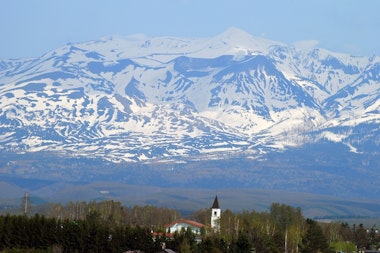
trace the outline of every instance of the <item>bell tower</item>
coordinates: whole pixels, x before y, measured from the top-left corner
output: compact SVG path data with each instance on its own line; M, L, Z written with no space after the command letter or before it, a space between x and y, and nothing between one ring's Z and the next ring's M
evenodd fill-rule
M211 227L214 231L219 232L220 228L220 223L221 211L218 200L218 197L216 196L213 203L211 210Z

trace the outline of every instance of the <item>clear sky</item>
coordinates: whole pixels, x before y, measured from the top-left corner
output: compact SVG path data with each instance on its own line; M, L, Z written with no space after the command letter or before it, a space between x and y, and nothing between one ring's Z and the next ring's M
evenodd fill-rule
M380 55L380 0L0 0L0 58L5 59L10 58L37 57L44 53L69 43L82 42L99 39L104 36L124 36L140 33L149 36L205 37L215 36L230 27L239 28L255 36L291 44L302 41L337 52L344 52L356 55Z

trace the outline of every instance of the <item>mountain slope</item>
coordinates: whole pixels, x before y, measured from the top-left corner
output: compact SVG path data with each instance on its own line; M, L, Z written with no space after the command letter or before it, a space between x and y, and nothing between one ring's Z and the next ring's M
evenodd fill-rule
M155 38L112 38L65 46L35 59L1 61L0 67L0 142L2 151L30 152L43 150L69 154L99 157L110 160L135 161L200 156L204 158L221 154L251 154L255 157L276 148L282 149L291 146L298 146L326 138L345 143L354 151L363 152L369 144L358 143L358 133L355 129L365 126L376 133L379 122L379 58L354 57L318 49L303 51L279 43L256 38L236 28L232 28L215 37L203 39ZM379 143L378 137L373 133L372 146L376 149ZM359 139L366 139L364 131Z
M0 169L2 198L11 198L24 191L55 201L72 199L71 189L78 198L116 198L126 202L130 201L132 192L122 194L125 184L145 191L146 187L176 189L183 188L209 192L241 192L245 189L265 189L264 192L288 192L292 197L295 191L353 199L379 199L380 174L377 169L379 165L380 125L380 58L351 56L321 49L302 50L281 43L254 37L236 28L232 28L214 37L194 39L166 37L149 38L141 36L103 38L96 41L66 45L34 59L0 60ZM372 205L356 209L368 213L378 213ZM331 201L327 201L328 208L318 204L318 210L330 210ZM112 192L111 196L103 196L98 190ZM246 199L231 197L238 202L249 203ZM98 188L85 191L95 181ZM147 205L153 197L145 195ZM346 210L341 210L336 213L353 213ZM279 196L265 197L268 201ZM7 193L11 189L15 190L15 194Z

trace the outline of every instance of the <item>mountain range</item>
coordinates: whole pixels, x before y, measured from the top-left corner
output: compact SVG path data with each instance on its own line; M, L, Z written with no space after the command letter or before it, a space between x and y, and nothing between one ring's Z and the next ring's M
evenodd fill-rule
M143 35L124 37L108 37L93 41L66 45L36 58L0 60L0 150L4 158L0 172L8 176L38 179L49 177L57 181L62 174L54 178L58 167L64 170L65 166L51 163L49 167L37 170L40 160L36 159L30 168L20 173L20 157L30 154L43 157L48 153L53 156L71 159L100 161L104 164L116 164L124 174L130 167L143 166L173 168L181 168L183 181L196 186L198 181L190 180L206 175L215 186L223 178L233 187L251 187L292 190L333 195L378 198L380 178L379 172L380 120L380 56L354 56L318 48L300 48L256 37L236 28L230 28L221 34L208 38L147 37ZM213 172L202 168L202 164L214 161L215 167L230 166L221 171ZM161 183L176 185L177 178L165 177ZM91 173L86 165L76 169L87 175ZM260 180L252 167L260 168ZM73 173L69 173L68 180L75 181ZM275 175L283 179L282 183L274 179ZM194 163L197 170L189 169ZM102 174L107 172L97 168ZM274 172L267 168L277 168ZM317 185L325 185L322 190Z

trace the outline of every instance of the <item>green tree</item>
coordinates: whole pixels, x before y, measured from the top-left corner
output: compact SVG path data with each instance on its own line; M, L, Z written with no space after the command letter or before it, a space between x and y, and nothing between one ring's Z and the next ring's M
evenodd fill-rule
M322 229L321 228L316 221L315 221L311 219L307 219L306 222L307 229L302 239L302 243L300 246L300 252L305 253L315 253L322 252L327 253L332 252L334 251L330 248L326 238L323 233Z
M339 241L331 243L331 247L333 248L335 252L356 252L357 250L357 248L355 244L351 242Z
M372 250L377 250L380 246L380 236L378 234L378 230L376 229L376 225L375 225L368 231L367 235L368 239L368 248Z
M301 227L304 219L301 212L301 208L294 208L285 204L273 203L270 208L270 219L278 229L275 230L279 240L278 242L278 246L282 245L284 252L288 252L289 250L296 251L299 243L301 239Z
M188 241L186 237L181 241L181 242L179 246L179 253L190 253L192 252L190 243Z
M357 228L354 225L354 234L355 242L357 246L359 249L364 248L368 248L369 244L369 241L367 232L363 225L364 224L360 224Z
M242 253L250 253L252 249L253 246L249 239L249 238L246 232L240 231L238 235L237 239L233 245L231 246L233 252Z

